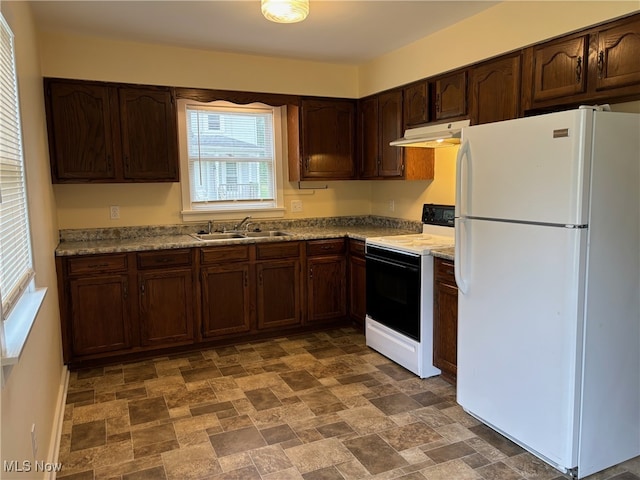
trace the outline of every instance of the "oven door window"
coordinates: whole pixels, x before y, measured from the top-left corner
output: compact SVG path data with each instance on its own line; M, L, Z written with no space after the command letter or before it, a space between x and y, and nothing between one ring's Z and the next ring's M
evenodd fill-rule
M366 304L367 315L374 320L417 341L420 341L420 284L421 280L420 269L420 258L411 258L411 262L401 262L386 256L368 254L366 258L366 287L367 291Z

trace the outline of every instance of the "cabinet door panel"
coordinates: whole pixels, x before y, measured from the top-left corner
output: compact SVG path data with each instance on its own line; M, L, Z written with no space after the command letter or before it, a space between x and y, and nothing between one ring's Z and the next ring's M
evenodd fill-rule
M442 120L467 115L467 93L466 91L467 75L466 71L439 78L435 83L435 120Z
M208 337L236 333L246 332L250 330L251 290L249 284L249 264L231 264L220 266L204 268L202 272L203 318L203 336Z
M349 266L349 295L350 315L353 321L362 327L364 325L366 313L366 262L363 257L355 256L351 256Z
M193 303L192 298L193 294L192 273L190 269L162 271L145 272L139 275L140 289L140 303L141 339L143 345L157 345L191 341L194 337Z
M300 261L296 259L261 263L257 264L258 287L257 291L258 317L258 328L263 329L273 327L297 325L301 323L301 302L300 287L301 283L300 266Z
M72 341L74 355L87 355L126 349L131 347L130 317L128 299L128 281L126 275L114 275L76 279L70 281L69 286L70 293Z
M600 90L621 87L640 83L640 19L633 22L599 31L598 36L597 79L596 89Z
M354 137L355 133L355 108L353 102L313 100L302 100L302 123L301 134L302 138L303 176L308 179L319 178L353 178L355 173L354 163L355 143Z
M359 176L362 178L369 178L376 177L378 173L379 153L378 144L379 146L378 124L379 120L378 115L378 96L363 100L360 104L359 121L360 150L359 155L360 159Z
M388 145L391 141L395 140L403 135L402 114L402 91L398 90L379 95L380 147L380 156L379 175L385 177L402 176L403 170L403 153L404 149Z
M457 288L451 285L441 283L436 286L436 292L434 300L434 307L438 321L434 321L434 365L450 376L455 378L457 371Z
M320 322L343 318L346 316L346 259L342 257L320 257L308 259L308 284L309 322Z
M53 180L71 180L114 179L116 175L114 164L114 152L109 89L104 86L90 84L62 83L50 82L48 88L48 123L51 152Z
M534 48L534 67L533 100L539 101L582 93L586 91L586 55L588 42L587 35L540 46Z
M405 128L422 124L429 121L428 96L428 84L426 80L404 88L403 93L403 115Z
M178 181L178 166L175 109L171 93L167 91L146 90L135 88L121 88L119 92L120 102L120 115L122 134L122 143L124 167L124 177L128 179L138 179Z
M470 110L471 120L474 125L517 118L519 113L520 86L521 82L520 67L520 56L498 60L472 69L470 77Z

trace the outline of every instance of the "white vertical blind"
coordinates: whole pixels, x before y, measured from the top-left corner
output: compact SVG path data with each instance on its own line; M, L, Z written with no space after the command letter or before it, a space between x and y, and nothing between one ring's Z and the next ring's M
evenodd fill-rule
M30 236L28 218L20 119L13 39L13 35L4 18L0 14L0 255L0 297L2 301L2 320L6 319L9 313L28 285L33 276Z
M275 162L273 120L273 108L223 107L211 107L188 105L186 111L187 146L189 162L189 176L192 208L209 208L213 203L218 208L242 203L245 207L249 204L268 206L275 206Z

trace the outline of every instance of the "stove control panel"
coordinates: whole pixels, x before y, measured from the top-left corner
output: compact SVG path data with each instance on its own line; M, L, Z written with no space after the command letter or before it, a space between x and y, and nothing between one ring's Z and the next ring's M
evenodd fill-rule
M450 205L428 204L423 204L422 221L423 224L446 226L453 227L454 223L455 207Z

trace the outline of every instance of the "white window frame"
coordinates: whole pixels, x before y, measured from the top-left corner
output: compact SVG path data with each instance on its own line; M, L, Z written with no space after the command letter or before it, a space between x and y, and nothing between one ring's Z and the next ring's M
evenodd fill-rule
M177 104L178 116L179 147L182 208L181 214L184 221L199 221L213 219L224 220L235 219L244 214L251 214L252 218L283 218L285 213L284 202L284 164L286 140L286 116L285 107L274 107L259 103L240 105L225 101L217 101L206 103L184 99L180 99ZM188 106L199 106L254 109L259 108L267 108L273 110L274 156L274 172L275 186L274 191L275 199L270 206L255 203L250 205L242 204L225 204L217 205L213 203L196 207L191 200L186 121Z
M18 231L25 231L24 236L12 236L11 243L19 242L19 248L2 252L1 268L18 258L22 269L13 271L19 274L16 282L12 282L11 289L8 293L0 288L0 348L1 380L3 387L11 367L18 362L45 296L46 288L35 288L35 273L33 267L32 245L28 211L26 171L23 150L23 143L17 75L15 57L14 36L4 17L0 13L0 26L2 61L8 63L0 65L0 70L3 81L8 80L2 92L5 96L4 105L7 123L16 128L2 128L4 134L14 139L12 146L13 154L7 152L7 172L19 179L17 188L21 197L18 201L18 214L14 215L15 209L9 210L11 223L18 219L19 226ZM12 198L16 199L15 193Z

